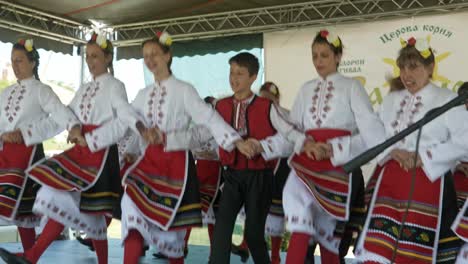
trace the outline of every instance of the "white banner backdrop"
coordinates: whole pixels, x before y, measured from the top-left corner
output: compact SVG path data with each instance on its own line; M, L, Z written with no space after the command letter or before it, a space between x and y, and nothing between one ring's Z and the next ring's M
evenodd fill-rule
M431 36L430 44L436 51L436 65L433 80L437 85L456 91L463 81L468 79L468 27L466 23L468 19L468 12L445 15L420 17L396 20L331 26L326 29L336 32L341 38L345 48L339 71L348 76L358 78L364 85L374 106L379 105L389 89L387 82L388 77L400 75L395 63L398 51L401 47L400 37L406 40L413 36L417 38ZM298 91L303 83L317 77L311 58L311 44L315 35L321 28L308 27L304 28L264 34L265 81L274 81L279 87L282 94L281 104L287 108L291 107Z

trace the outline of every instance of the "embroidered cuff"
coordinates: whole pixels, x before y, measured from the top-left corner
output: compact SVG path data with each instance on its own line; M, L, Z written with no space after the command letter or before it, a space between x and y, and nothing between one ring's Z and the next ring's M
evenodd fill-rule
M19 128L20 131L22 135L23 139L25 145L28 146L32 144L34 140L33 135L34 135L33 131L33 127L32 124L29 124L29 125L22 127Z
M279 156L277 155L279 154L275 155L275 151L273 145L273 143L271 139L267 139L269 140L261 140L260 143L263 149L263 151L261 154L264 159L268 161L274 159Z
M288 141L293 142L294 144L294 151L296 154L300 154L301 153L306 139L310 138L310 139L314 140L313 137L309 136L306 137L306 135L301 133L295 132L297 133L290 133L287 137Z
M84 135L89 149L93 152L95 152L99 150L98 140L98 136L92 134L94 133L90 132Z
M234 142L236 142L238 140L243 139L235 132L233 132L229 134L227 133L225 133L223 138L220 143L220 147L229 152L233 150L235 147Z
M349 137L341 137L339 138L335 138L328 141L328 143L332 145L333 153L333 157L331 158L331 162L334 166L338 166L343 164L347 162L350 158L350 148L351 138Z
M421 159L422 163L422 168L428 178L431 182L433 182L443 175L445 172L443 167L446 167L444 166L439 165L433 160L434 158L434 154L430 148L425 148L427 149L420 149L419 151L419 155Z

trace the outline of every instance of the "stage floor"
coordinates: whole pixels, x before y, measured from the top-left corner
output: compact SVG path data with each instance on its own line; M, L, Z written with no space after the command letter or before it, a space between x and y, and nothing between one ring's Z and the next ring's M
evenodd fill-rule
M44 254L38 263L41 264L61 263L72 264L92 264L97 263L96 254L80 244L75 240L66 240L64 241L55 241L51 246ZM209 249L207 246L189 245L189 253L184 263L189 263L200 264L207 263L208 259ZM109 264L119 264L123 263L123 249L121 246L121 240L117 239L109 239ZM147 256L141 259L141 263L147 264L151 263L155 264L164 263L168 261L155 259L152 255L153 252L147 251ZM21 243L0 243L0 247L4 248L13 252L17 252L22 250ZM231 264L241 264L240 258L237 256L231 255ZM287 254L284 251L281 256L283 264ZM254 263L253 262L250 257L249 259L248 264ZM320 263L318 255L315 263ZM347 263L351 263L351 259L347 259ZM0 263L4 263L1 259Z

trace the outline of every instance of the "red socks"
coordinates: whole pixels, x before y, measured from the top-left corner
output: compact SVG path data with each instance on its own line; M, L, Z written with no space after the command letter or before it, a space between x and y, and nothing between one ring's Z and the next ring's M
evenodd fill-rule
M98 259L98 263L101 264L107 264L108 262L108 243L107 239L103 240L92 240L93 246L95 250ZM106 225L107 227L109 226L113 218L105 216Z
M305 258L307 253L307 249L311 236L307 234L301 233L293 233L290 240L288 251L287 255L286 264L304 263ZM340 260L339 255L332 252L328 250L324 247L320 245L321 259L321 263L334 264L340 264ZM273 248L273 241L272 246Z
M107 217L106 215L105 219L107 228L108 226L109 228L110 222L111 224L112 218L111 217Z
M185 238L184 236L185 247L189 246L188 245L188 242L191 232L192 229L190 228L189 227L186 231Z
M24 250L24 256L32 263L36 263L40 257L44 252L50 245L61 233L64 229L64 226L60 223L52 219L49 219L43 231L39 237L36 243L34 243L35 237L35 232L34 228L18 228L21 238ZM99 264L108 264L108 244L107 240L93 240L93 245L95 249L97 256ZM110 218L106 218L106 223L109 224L112 219Z
M21 239L21 242L23 247L23 251L27 251L28 250L34 246L36 234L34 228L27 228L19 227L17 228Z
M240 245L239 244L239 248L243 249L248 250L248 245L245 239L245 236L244 236L242 241Z
M321 246L320 245L321 263L338 264L340 264L340 260L339 255L332 252L326 249L325 247Z
M180 258L169 258L169 264L184 264L184 258L182 257Z
M25 250L24 256L33 264L37 262L40 257L49 246L61 233L64 229L64 226L60 223L52 219L49 219L43 231L36 242L33 247L26 251Z
M282 241L282 237L280 236L271 236L271 263L274 264L279 264L280 262L280 250Z
M94 248L95 249L99 264L107 264L108 262L108 243L107 239L103 240L92 240Z
M311 235L302 233L298 233L294 232L291 237L290 240L287 256L286 260L286 264L291 264L304 263L306 256L310 238L311 238ZM328 264L328 262L324 262L322 263L327 263Z
M137 230L134 229L130 230L124 242L124 264L134 264L138 263L139 259L142 254L144 240L140 233Z

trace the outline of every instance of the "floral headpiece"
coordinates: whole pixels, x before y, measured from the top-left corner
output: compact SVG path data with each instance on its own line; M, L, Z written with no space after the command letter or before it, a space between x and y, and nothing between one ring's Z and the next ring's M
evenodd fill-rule
M414 46L418 51L423 58L426 59L432 54L431 48L429 44L430 39L430 35L426 38L419 38L417 39L413 37L409 38L406 42L404 39L400 38L400 42L403 49L404 48L408 46Z
M341 41L337 34L332 33L327 30L322 30L319 32L321 37L326 39L328 43L335 47L335 48L339 48L341 45Z
M274 83L270 82L266 82L260 87L260 91L266 91L270 93L276 97L279 95L279 90L277 86Z
M108 47L107 39L104 35L96 33L93 33L92 38L91 36L91 41L97 42L95 43L98 44L101 49L106 50Z
M18 42L18 44L23 45L27 52L32 52L34 48L34 44L32 39L19 39Z
M278 95L278 89L276 85L272 83L271 83L267 89L270 93L276 96Z
M165 31L164 32L158 31L157 33L156 31L156 36L157 36L160 43L165 46L169 47L171 46L173 41L171 36L170 35L170 34Z

